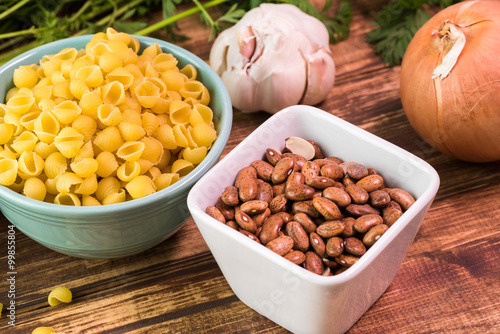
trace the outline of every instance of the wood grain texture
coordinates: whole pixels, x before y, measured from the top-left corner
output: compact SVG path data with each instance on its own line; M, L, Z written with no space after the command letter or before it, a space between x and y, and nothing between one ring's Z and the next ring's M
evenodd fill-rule
M373 17L356 9L349 40L331 46L337 70L336 83L328 98L317 106L415 154L430 163L440 173L441 185L435 200L396 276L388 289L347 333L353 334L378 333L500 333L500 182L499 163L476 164L457 161L438 152L418 137L407 120L399 98L399 67L387 68L364 41ZM89 333L289 333L286 330L249 308L236 297L225 280L191 217L179 232L163 243L138 255L112 260L87 260L69 257L47 249L16 231L16 261L18 272L16 279L16 328L8 326L4 311L0 321L0 333L29 333L38 326L50 326L65 334ZM207 42L209 33L197 16L179 21L179 30L191 39L177 43L208 61L211 43ZM264 112L248 114L235 110L233 128L223 157L270 116ZM9 222L0 215L0 302L6 303L8 286L6 241ZM47 295L55 286L65 285L73 291L74 299L70 304L50 307L47 302ZM151 36L162 38L162 32L157 32Z

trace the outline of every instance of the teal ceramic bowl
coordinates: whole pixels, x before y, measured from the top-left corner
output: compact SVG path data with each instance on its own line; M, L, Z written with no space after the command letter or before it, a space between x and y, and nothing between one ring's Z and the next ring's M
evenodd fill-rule
M211 97L210 105L214 113L214 121L218 136L207 156L194 170L175 184L151 195L122 203L92 207L73 207L54 204L33 200L0 185L0 208L3 215L23 233L39 243L53 250L67 255L84 258L115 258L135 254L157 245L171 236L182 227L185 221L190 215L186 202L187 194L196 181L210 169L218 160L227 142L232 127L232 107L228 93L218 75L199 57L179 47L163 41L147 37L135 36L140 42L142 49L156 42L164 51L173 54L179 61L179 67L190 63L198 70L198 78L209 90ZM44 55L54 54L67 47L83 49L93 36L87 35L53 42L31 50L8 62L0 68L0 102L4 102L6 92L13 86L13 72L18 66L38 63Z

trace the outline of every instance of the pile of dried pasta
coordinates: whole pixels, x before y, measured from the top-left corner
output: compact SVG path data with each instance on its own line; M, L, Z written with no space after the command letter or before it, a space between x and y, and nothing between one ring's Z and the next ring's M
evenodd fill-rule
M106 32L95 34L84 49L66 48L56 54L43 56L39 64L21 66L14 71L14 87L7 92L4 104L0 104L0 184L31 198L63 205L86 206L117 203L146 196L171 185L194 169L205 157L217 135L213 122L213 112L208 106L210 99L209 91L197 78L197 70L190 64L179 68L177 59L171 54L163 51L156 42L140 52L138 39L110 28Z

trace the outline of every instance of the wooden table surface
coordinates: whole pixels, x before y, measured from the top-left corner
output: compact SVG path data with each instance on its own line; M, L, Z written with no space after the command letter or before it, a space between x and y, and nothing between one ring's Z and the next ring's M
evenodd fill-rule
M368 23L374 18L355 9L349 40L331 46L337 71L336 82L328 97L318 107L354 124L415 154L431 164L440 175L441 185L435 200L391 285L388 289L347 333L500 333L500 163L475 164L458 161L438 152L424 142L412 129L403 112L399 94L400 67L387 68L365 42L366 33L373 27ZM29 333L38 326L52 326L57 332L72 333L288 333L284 329L246 306L235 296L223 276L193 220L189 218L180 231L163 243L138 255L112 260L88 260L66 256L45 248L16 230L16 327L8 326L5 307L0 322L0 333ZM178 22L181 31L191 39L178 44L207 60L211 45L207 42L209 33L195 16ZM265 113L244 114L235 110L233 128L223 156L270 116ZM0 215L0 303L8 303L7 235L9 222ZM71 304L54 307L48 305L47 296L55 286L68 286L74 294ZM151 36L162 37L161 32Z

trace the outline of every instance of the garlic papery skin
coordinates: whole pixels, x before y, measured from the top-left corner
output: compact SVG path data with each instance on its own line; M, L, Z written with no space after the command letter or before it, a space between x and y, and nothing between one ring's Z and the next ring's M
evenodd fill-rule
M211 49L209 61L212 68L218 73L228 90L233 106L244 112L264 111L274 113L288 106L299 104L315 105L324 100L331 90L335 79L335 65L331 55L328 31L321 21L301 11L298 7L288 4L276 4L264 3L245 14L238 23L222 32L216 39Z

